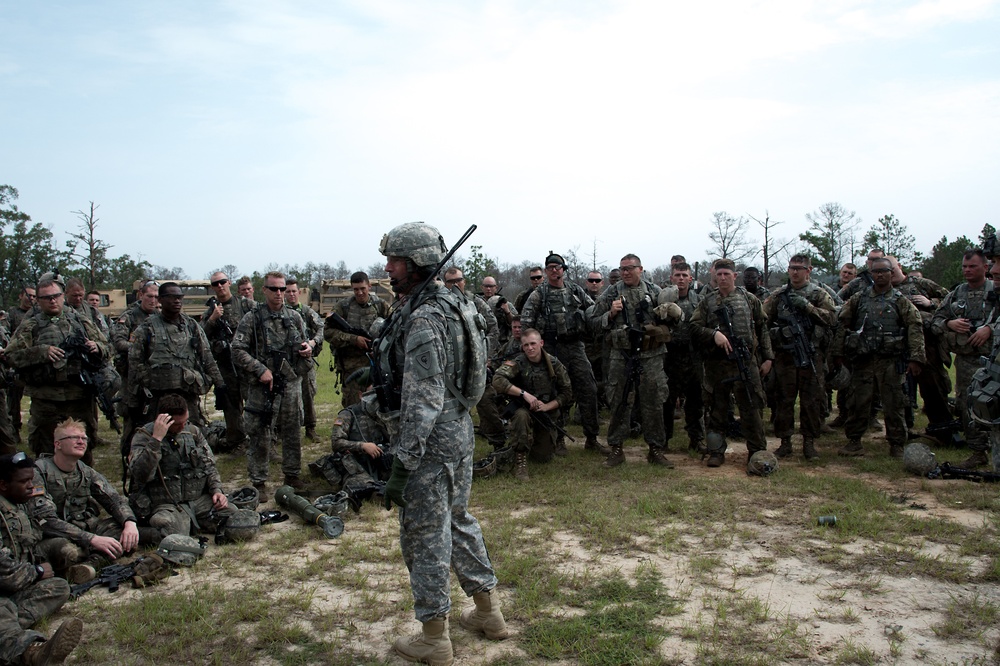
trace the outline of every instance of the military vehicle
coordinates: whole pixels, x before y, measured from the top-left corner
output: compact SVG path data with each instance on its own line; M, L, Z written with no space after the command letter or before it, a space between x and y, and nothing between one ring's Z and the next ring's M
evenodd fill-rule
M310 290L309 306L325 318L332 312L334 307L340 300L353 297L353 291L349 279L337 279L333 280L322 280L321 288ZM395 298L388 278L371 280L371 292L391 304Z

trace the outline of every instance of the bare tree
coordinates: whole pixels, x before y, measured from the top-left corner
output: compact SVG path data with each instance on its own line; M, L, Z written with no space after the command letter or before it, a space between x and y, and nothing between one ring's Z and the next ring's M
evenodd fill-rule
M780 255L786 252L793 241L779 238L773 238L773 229L784 222L772 220L769 215L769 211L765 210L765 214L763 220L747 215L762 228L764 236L760 252L763 264L762 271L762 281L765 286L769 283L772 264L780 263Z
M735 218L724 211L713 213L712 225L714 230L708 234L715 245L708 249L708 253L715 258L727 258L732 260L736 263L740 263L756 255L756 250L747 239L748 220L743 217Z
M81 220L80 231L70 235L71 240L67 241L67 246L72 257L78 260L87 275L87 289L93 289L101 282L99 273L107 260L107 251L114 246L96 238L96 232L97 222L96 211L99 206L90 201L88 211L80 210L72 212Z

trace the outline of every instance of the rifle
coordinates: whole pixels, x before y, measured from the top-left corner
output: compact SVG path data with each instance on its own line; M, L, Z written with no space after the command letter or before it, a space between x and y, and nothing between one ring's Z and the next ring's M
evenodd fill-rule
M625 381L623 386L621 399L614 416L615 422L619 424L624 420L630 394L638 391L641 378L642 369L640 356L645 335L645 331L642 325L650 304L644 299L636 308L634 318L635 322L630 321L627 307L623 307L622 312L627 332L628 348L622 352L625 358Z
M963 479L978 482L995 483L1000 482L1000 473L994 472L987 472L965 469L953 466L946 462L939 465L933 470L927 474L927 478L932 479Z
M78 358L81 362L81 368L77 379L88 394L95 398L101 411L105 416L116 433L121 434L121 430L114 404L119 398L114 397L113 387L109 386L101 372L104 364L93 361L91 353L85 345L88 341L83 332L78 330L63 341L60 346L66 353L66 359Z
M508 421L519 408L524 407L532 418L541 426L550 429L554 429L560 434L575 443L576 441L567 431L556 423L548 413L533 411L524 399L519 396L507 396L508 400L508 404L500 415L504 421Z
M789 316L782 318L787 322L792 334L792 342L782 345L782 349L792 353L796 368L810 367L814 375L817 371L814 360L815 348L800 319L799 313L792 305L789 292L791 287L790 285L782 292L781 297Z
M956 447L965 447L966 443L960 434L962 427L960 418L949 421L941 422L933 424L928 424L925 430L926 436L934 439L940 442Z
M327 324L332 323L334 328L346 333L364 338L368 343L369 351L371 347L372 337L365 329L353 326L338 313L335 311L329 314L327 318Z
M451 258L476 230L478 225L472 224L421 283L409 295L402 307L394 310L380 332L373 351L369 353L372 364L372 380L379 406L381 411L399 411L401 404L401 377L394 377L394 371L397 375L401 370L392 368L393 358L385 358L390 367L383 367L383 355L389 356L388 343L383 350L382 345L393 338L391 334L393 327L399 324L408 317L412 309L412 304L417 303L421 293L435 278Z
M103 567L95 578L87 582L71 586L70 593L70 598L77 598L93 587L107 585L109 593L116 592L119 588L120 584L130 579L136 575L136 567L142 562L150 558L142 556L128 564L115 564Z
M729 310L725 305L721 305L715 312L719 323L719 331L723 333L731 345L732 351L727 355L727 359L735 361L738 369L739 379L742 383L749 403L754 404L753 395L751 388L752 377L748 368L752 358L745 341L740 338L735 334ZM735 378L727 381L732 382L737 381Z

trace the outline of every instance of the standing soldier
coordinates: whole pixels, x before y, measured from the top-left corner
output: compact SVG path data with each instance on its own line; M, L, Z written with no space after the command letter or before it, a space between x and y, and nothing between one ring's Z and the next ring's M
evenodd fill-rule
M982 249L976 248L965 253L963 258L962 271L966 282L958 286L946 296L933 316L932 329L943 342L946 350L953 353L956 373L956 401L968 445L973 453L959 466L970 469L989 463L987 454L988 444L987 433L983 432L970 417L967 399L969 386L973 375L980 367L980 357L989 355L991 350L992 326L997 320L998 311L993 282L986 279L988 263Z
M522 333L522 353L503 363L494 376L492 384L496 394L509 396L516 408L510 420L515 458L514 476L520 480L528 480L527 460L529 453L533 461L548 462L552 459L557 438L553 417L557 418L561 405L571 403L572 397L568 373L560 361L544 351L540 334L532 328Z
M157 288L162 310L147 317L131 335L129 353L129 384L132 389L130 407L144 414L142 421L146 423L155 419L159 411L158 402L163 395L175 393L186 399L191 423L199 427L206 425L200 406L201 398L214 383L218 396L226 394L226 384L211 353L205 333L193 319L182 313L184 293L176 282L165 282Z
M317 390L316 363L314 359L321 353L324 337L324 320L310 307L300 302L300 293L296 278L287 278L285 297L287 306L301 316L306 328L306 336L312 347L313 359L310 363L308 373L302 377L302 398L304 415L305 437L312 441L318 441L316 432L317 420L314 400Z
M246 437L242 421L245 386L238 373L233 362L231 345L236 330L243 317L257 308L257 302L243 296L234 297L230 290L230 280L224 272L220 271L212 274L210 280L215 296L207 301L208 308L201 318L201 325L209 341L211 350L226 386L225 397L221 406L225 416L227 449L234 450L245 443Z
M599 406L607 407L606 383L608 366L610 359L609 349L605 343L605 331L598 329L593 329L585 338L584 342L585 352L592 367L597 388ZM603 275L598 271L590 271L588 275L585 289L592 300L596 301L604 287ZM578 421L580 414L578 409L577 413Z
M703 419L704 404L702 393L704 370L699 349L693 342L690 322L700 299L699 295L692 289L693 278L689 264L681 261L671 267L671 282L677 288L678 296L677 304L683 312L683 320L677 324L667 345L667 353L665 359L665 370L668 381L668 401L664 404L663 415L667 448L674 431L674 411L677 400L683 399L684 407L685 428L689 439L689 451L700 451L704 445L705 431Z
M747 292L755 296L763 303L771 293L764 285L760 284L761 274L758 268L752 267L747 267L743 272L743 279L744 287Z
M15 372L13 380L8 388L7 397L7 407L10 417L10 422L17 442L21 443L20 430L22 425L21 408L21 400L23 396L25 384ZM23 320L35 309L36 295L34 287L24 286L20 292L18 305L7 312L9 333L12 337Z
M495 278L491 276L483 278L482 287L483 292L482 297L492 310L498 325L498 344L503 345L510 339L512 318L518 315L517 309L504 296L499 293L499 287Z
M115 356L114 361L116 369L123 381L121 389L122 398L119 411L123 418L121 446L127 452L135 430L146 421L142 412L144 401L137 394L140 388L129 384L129 351L133 332L151 315L157 311L159 306L158 282L148 280L139 291L139 298L111 325L111 342Z
M324 330L324 336L331 346L334 356L338 373L343 386L342 406L347 407L360 401L361 393L366 387L361 385L361 380L345 381L354 371L369 366L370 338L341 330L329 317ZM351 285L354 295L351 299L343 299L336 304L333 310L352 327L368 332L377 318L386 319L389 314L389 304L370 292L370 280L366 273L359 271L351 275Z
M845 302L852 296L866 287L874 285L873 277L870 271L875 259L885 259L885 252L879 248L874 248L868 252L865 267L838 292L839 297ZM840 275L844 275L842 270Z
M841 365L845 356L851 361L851 379L847 421L844 428L849 443L837 452L844 456L865 456L861 438L868 428L871 405L877 392L881 397L890 452L893 457L901 457L907 438L904 397L902 385L904 372L908 369L914 376L918 376L925 361L922 321L916 307L891 284L891 262L885 258L874 258L869 261L869 272L874 284L854 294L844 305L839 315L840 323L830 350L836 365Z
M611 350L607 382L611 400L611 418L608 428L609 453L604 463L605 468L615 467L625 462L623 445L630 432L630 418L634 402L641 393L639 414L644 438L649 448L647 459L649 463L672 468L673 464L664 456L665 442L663 406L668 396L667 379L664 370L664 357L670 334L667 320L678 321L683 314L676 304L660 304L661 288L642 279L643 269L639 257L628 253L620 261L621 281L602 292L591 312L594 327L604 331L606 341Z
M67 306L72 308L83 317L89 318L105 336L107 338L109 334L107 323L105 319L98 309L85 300L86 291L82 281L78 278L73 277L66 280L65 287L65 302Z
M544 277L544 273L542 267L538 266L534 266L529 269L529 288L520 292L515 299L515 307L519 312L523 312L524 306L528 298L535 289L542 284Z
M68 416L85 422L90 445L97 441L97 422L94 398L81 383L80 378L84 363L98 365L107 362L111 352L107 340L90 319L79 315L71 308L64 306L64 295L60 284L50 278L39 282L37 288L38 311L23 321L14 334L6 350L7 359L19 372L27 387L26 392L31 399L28 439L29 447L37 454L52 452L52 437L57 423ZM88 447L84 462L92 464L92 447ZM73 341L83 343L76 346Z
M764 397L761 380L771 369L773 355L760 300L741 287L735 286L736 268L731 259L719 259L712 263L717 289L704 289L691 323L692 338L704 349L705 392L708 412L706 445L709 453L707 464L710 468L724 465L727 446L725 436L731 399L735 399L747 441L748 459L756 452L767 450L761 414Z
M549 352L560 359L569 372L574 396L581 414L584 433L586 437L585 449L605 455L611 453L609 448L600 444L597 438L599 431L596 382L590 362L587 358L583 341L591 331L586 310L594 303L584 289L575 283L565 284L565 260L559 255L551 252L545 261L546 281L535 289L526 300L521 316L523 329L532 328L540 331ZM556 451L556 455L565 455L565 444L561 442Z
M245 275L238 279L236 283L238 296L254 301L254 287L251 278Z
M808 461L818 457L814 443L821 431L825 393L823 388L824 359L821 351L837 321L837 313L832 299L828 293L810 281L811 261L807 255L797 254L790 258L787 272L790 281L776 290L763 304L763 311L770 325L771 346L775 356L773 368L776 393L774 428L782 443L774 454L781 459L792 454L791 436L794 430L795 400L799 400L800 428L803 439L803 455Z
M300 315L284 305L285 277L281 272L268 272L264 280L265 304L244 316L238 327L233 343L233 359L236 366L256 381L250 381L244 415L244 424L249 437L247 452L249 476L262 501L266 501L266 483L269 473L269 456L272 440L279 436L282 443L282 470L284 474L284 484L299 490L305 486L300 479L301 464L302 386L300 379L306 375L312 363L312 351L315 341L306 339L305 327Z
M7 407L7 396L8 386L12 383L13 371L9 366L3 350L10 341L10 332L7 326L6 314L0 311L0 455L13 454L17 449L18 440L12 428Z
M421 633L395 641L394 650L408 660L437 664L452 664L453 654L448 625L451 602L450 569L454 569L465 594L474 598L475 606L461 613L461 625L496 641L509 636L495 591L497 583L478 521L467 511L473 472L474 435L470 409L480 399L485 383L485 335L473 306L463 295L431 279L420 293L413 293L432 276L448 251L437 229L419 222L397 226L383 237L380 247L393 288L402 298L380 337L375 360L379 376L388 374L388 382L378 388L384 418L391 422L396 457L385 490L386 506L400 505L400 547L410 575L416 619L422 623Z

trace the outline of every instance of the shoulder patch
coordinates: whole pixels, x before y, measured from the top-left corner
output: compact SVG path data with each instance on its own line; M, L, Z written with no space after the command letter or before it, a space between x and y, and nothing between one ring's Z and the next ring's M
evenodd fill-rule
M344 422L342 418L338 417L337 417L334 422L334 426L343 426Z
M508 361L504 361L503 365L514 367L518 366L517 365L515 361L511 360L506 360Z

